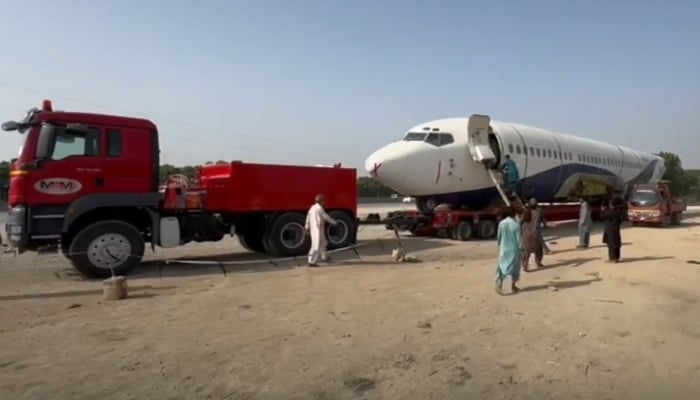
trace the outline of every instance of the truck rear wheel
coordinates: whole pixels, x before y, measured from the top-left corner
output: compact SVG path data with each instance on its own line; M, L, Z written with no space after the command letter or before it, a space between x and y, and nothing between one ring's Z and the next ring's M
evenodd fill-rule
M497 228L496 222L492 220L484 219L485 220L480 220L477 226L477 232L479 237L483 239L490 239L494 238L497 234Z
M144 254L145 246L143 235L133 226L120 220L110 220L93 223L76 234L69 246L69 258L76 269L85 276L92 278L107 278L113 275L126 275L140 262Z
M263 244L263 239L262 235L256 232L245 231L247 232L239 232L237 235L241 246L250 251L262 253L266 252L265 248Z
M473 225L471 221L461 221L454 230L453 235L457 240L466 241L472 238L474 229L473 230Z
M342 248L350 246L355 243L356 225L354 220L346 213L341 211L334 210L329 212L330 217L337 221L337 225L333 226L329 224L326 225L326 236L328 244L328 249L330 250Z
M305 216L299 213L290 212L281 215L275 219L270 228L267 238L267 246L272 254L276 256L287 257L301 255L307 253L310 247L310 239L305 232Z

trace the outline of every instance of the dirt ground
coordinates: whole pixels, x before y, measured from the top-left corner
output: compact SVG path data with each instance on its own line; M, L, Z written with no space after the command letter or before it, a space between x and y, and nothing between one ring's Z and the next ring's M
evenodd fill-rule
M521 294L499 297L493 289L496 247L493 241L462 242L406 237L403 245L423 262L407 264L390 264L388 255L395 243L382 227L367 227L361 233L360 261L352 253L336 254L336 265L310 269L287 262L277 266L267 263L228 266L226 277L217 266L166 265L160 279L157 261L147 262L129 279L130 299L111 302L101 300L101 282L80 280L60 255L1 257L0 262L0 399L451 399L697 399L700 388L700 292L700 266L687 261L700 258L697 248L700 218L691 217L680 228L626 228L623 232L623 264L607 264L599 230L592 236L592 249L575 250L575 232L569 224L546 231L553 254L545 257L546 269L522 275ZM228 239L213 246L196 245L157 254L159 258L178 257L242 261L257 259L241 250L236 241Z

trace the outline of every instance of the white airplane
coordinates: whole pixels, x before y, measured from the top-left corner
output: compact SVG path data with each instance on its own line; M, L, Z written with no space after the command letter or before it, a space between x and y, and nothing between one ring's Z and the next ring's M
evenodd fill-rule
M494 177L489 170L501 168L506 154L516 163L520 176L520 193L527 198L533 197L543 203L575 200L582 187L592 187L596 184L617 193L623 193L634 184L659 181L665 172L664 160L658 156L620 146L518 124L493 121L486 115L473 115L467 118L441 119L423 123L409 130L404 137L377 150L366 159L365 168L370 175L386 186L406 196L415 197L419 210L430 211L440 204L479 209L486 207L499 197Z

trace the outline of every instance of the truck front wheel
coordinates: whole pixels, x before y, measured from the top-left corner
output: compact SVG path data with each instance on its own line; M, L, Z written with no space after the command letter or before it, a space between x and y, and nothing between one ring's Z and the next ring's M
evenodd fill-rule
M113 275L126 275L140 262L144 254L145 246L143 236L133 225L117 220L95 222L76 234L69 246L69 258L76 269L82 274L90 278L107 278Z

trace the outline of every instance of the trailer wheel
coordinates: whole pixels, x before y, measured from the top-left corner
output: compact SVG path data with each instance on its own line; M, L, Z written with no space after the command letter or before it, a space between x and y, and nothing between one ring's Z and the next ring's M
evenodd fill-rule
M299 213L285 213L276 218L272 224L269 233L266 237L267 241L267 246L273 255L285 257L301 255L307 253L310 247L310 239L305 233L304 224L305 226L305 216Z
M477 232L479 237L483 239L490 239L494 238L497 234L497 226L495 221L486 219L484 220L480 220L477 226Z
M337 221L338 225L334 226L327 224L326 227L326 236L329 250L342 248L350 246L356 242L356 224L352 217L345 212L336 210L328 212L330 217Z
M671 215L671 224L674 225L681 225L682 215L680 212L676 212Z
M76 269L82 274L91 278L107 278L112 276L112 270L115 275L126 275L140 262L144 254L145 246L142 234L132 225L118 220L110 220L93 223L76 234L69 246L69 258Z
M463 241L466 241L472 238L473 234L473 225L471 221L461 221L456 228L455 235L456 239Z

